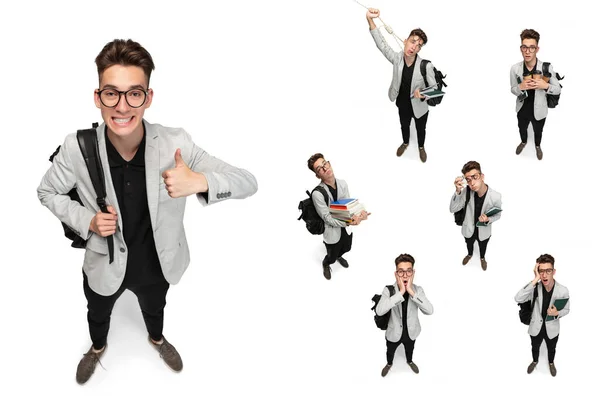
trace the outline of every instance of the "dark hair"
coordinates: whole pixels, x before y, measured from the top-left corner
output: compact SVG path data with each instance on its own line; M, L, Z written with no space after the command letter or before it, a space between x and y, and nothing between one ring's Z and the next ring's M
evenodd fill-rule
M536 263L542 264L543 263L548 263L552 265L553 268L555 260L554 257L548 254L542 254L536 259Z
M411 31L409 35L409 38L413 36L418 36L423 42L423 44L424 46L427 42L428 41L427 36L423 30L419 28L416 28Z
M536 40L536 43L539 43L540 35L538 32L532 29L526 29L521 32L520 36L521 40L522 41L526 39L532 39Z
M415 260L410 254L400 254L395 260L395 264L397 267L399 263L404 262L410 262L414 268Z
M104 71L113 65L134 66L142 68L149 84L150 76L155 67L151 55L138 43L130 39L126 40L120 39L116 39L111 42L107 43L98 55L95 60L97 67L100 80Z
M323 154L319 153L316 153L310 157L307 162L308 166L308 168L312 171L316 173L316 172L313 168L315 162L320 158L324 158Z
M481 173L481 168L479 163L475 161L469 161L463 166L461 172L463 173L461 174L466 174L467 172L472 170L474 169Z

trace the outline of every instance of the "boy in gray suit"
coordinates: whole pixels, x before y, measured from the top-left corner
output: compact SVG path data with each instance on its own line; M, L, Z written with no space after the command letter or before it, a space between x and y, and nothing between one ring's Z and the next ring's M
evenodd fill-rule
M319 216L323 219L325 229L323 235L323 241L325 245L327 253L322 262L324 276L327 280L331 280L331 269L330 265L338 261L344 268L348 268L349 264L342 256L351 249L352 243L352 232L349 235L346 228L350 225L359 225L361 221L368 219L368 213L363 211L353 216L351 222L346 222L333 218L329 210L329 205L334 201L350 198L348 187L345 181L340 179L336 179L332 168L330 162L325 160L323 154L317 153L309 158L307 163L309 168L321 181L319 185L328 195L327 201L319 190L314 190L312 196L312 201Z
M491 236L491 224L501 218L501 211L488 217L487 212L494 208L501 209L502 203L501 198L501 194L493 190L484 182L485 176L481 171L480 163L473 161L469 161L463 166L462 170L463 176L456 177L454 184L456 189L451 199L450 208L450 212L454 213L461 210L466 207L465 216L462 225L462 233L466 242L468 253L462 261L462 265L466 265L472 257L473 253L475 240L477 240L479 248L481 268L485 271L487 268L487 262L485 259L487 245ZM463 181L466 181L468 188L463 190ZM470 198L467 204L467 197Z
M538 44L540 37L539 33L532 29L524 29L521 34L521 52L524 60L512 66L510 75L511 91L517 97L516 108L521 141L516 150L516 155L520 154L526 145L528 137L527 130L530 122L533 128L537 160L543 159L543 153L541 147L542 134L548 110L546 94L557 95L562 91L551 64L549 68L549 76L545 77L542 75L543 63L536 57L539 50Z
M534 270L534 279L518 291L515 297L517 304L533 300L535 292L537 290L536 300L533 306L531 319L528 332L531 338L532 354L533 360L527 368L527 373L531 374L537 365L539 358L539 352L542 341L545 341L548 351L548 359L551 376L556 376L557 371L554 362L560 327L560 319L569 313L570 307L569 292L567 288L553 279L556 271L554 267L555 258L548 254L544 254L537 258ZM554 303L559 299L567 302L559 311Z
M163 336L164 307L169 286L178 282L189 264L189 251L183 226L183 219L186 197L194 194L203 206L227 199L248 197L256 192L257 184L253 175L213 157L194 144L189 134L179 128L169 128L146 122L143 118L145 110L152 104L153 91L149 86L150 75L155 66L151 56L140 44L130 40L114 40L106 45L96 58L100 87L94 91L95 104L100 110L104 123L96 129L99 156L105 176L107 213L102 213L97 205L96 196L75 133L68 136L39 185L38 196L41 203L87 242L83 266L83 284L88 310L87 317L92 345L77 366L76 381L81 384L88 382L105 350L112 309L119 296L127 289L136 294L149 335L148 340L172 370L179 371L184 367L179 353ZM115 258L109 262L107 236L112 236ZM70 199L67 194L72 188L76 189L84 206Z
M396 349L403 343L407 363L413 372L419 374L419 369L412 359L415 341L421 331L418 315L418 310L429 316L433 313L433 307L427 298L423 289L413 283L415 272L414 265L416 260L409 254L402 254L395 259L396 266L394 292L391 296L387 285L384 289L375 310L377 315L382 316L391 310L388 326L385 334L387 351L386 350L387 364L380 373L384 378L392 367Z
M413 118L415 122L418 140L419 155L422 162L426 162L427 154L424 147L428 114L428 106L424 96L420 94L420 89L425 89L425 82L420 72L421 58L417 55L428 40L426 34L420 29L413 29L404 43L403 53L395 52L387 43L372 19L379 17L379 9L369 8L366 15L371 34L378 48L382 53L393 65L393 78L388 93L390 101L394 101L397 105L400 119L403 143L397 150L397 157L402 156L408 146L410 137L410 125ZM430 86L436 82L432 63L427 63L426 69L427 81Z

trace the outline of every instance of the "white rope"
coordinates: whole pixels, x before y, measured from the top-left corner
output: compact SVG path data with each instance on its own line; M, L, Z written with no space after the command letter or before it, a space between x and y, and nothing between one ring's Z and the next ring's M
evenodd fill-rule
M387 32L394 38L400 47L402 50L403 48L403 43L401 39L394 33L393 29L382 20L381 17L377 17L382 23ZM357 4L368 10L369 8L362 4L358 1L354 0Z

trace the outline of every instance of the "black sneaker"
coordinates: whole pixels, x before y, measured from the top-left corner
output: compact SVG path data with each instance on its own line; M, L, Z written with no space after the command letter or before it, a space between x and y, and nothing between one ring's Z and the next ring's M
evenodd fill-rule
M534 362L531 362L527 369L527 373L530 374L531 374L536 367L537 363L538 362L532 361Z
M97 353L93 351L93 346L91 346L87 353L84 354L78 365L76 373L76 379L77 383L82 384L86 383L90 378L94 372L96 367L96 364L100 363L100 359L104 353L106 349L106 344L101 351Z
M384 377L387 375L392 366L392 365L387 364L382 370L381 372L381 376Z
M349 267L349 263L342 257L339 257L337 260L340 264L341 265L345 268L347 268Z
M325 262L325 258L322 262L323 270L323 274L326 279L329 280L331 279L331 269L330 265Z

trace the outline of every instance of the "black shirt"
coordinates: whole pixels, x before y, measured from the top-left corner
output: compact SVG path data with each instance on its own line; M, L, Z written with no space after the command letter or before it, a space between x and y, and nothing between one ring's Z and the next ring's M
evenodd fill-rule
M409 298L410 295L409 295L408 291L406 291L403 296L404 297L404 301L402 303L402 320L403 332L407 330L407 310Z
M523 107L526 107L531 110L531 113L533 113L534 102L535 94L535 89L531 89L527 90L527 97L525 98ZM536 70L537 70L537 60L536 58L536 63L534 67L531 71L527 69L526 63L524 61L523 66L523 73L530 73Z
M414 69L416 62L416 58L412 64L409 68L404 61L404 63L399 91L396 101L396 105L399 107L406 106L411 106L411 86Z
M486 191L483 196L479 197L477 193L472 191L472 195L474 199L475 203L475 216L474 220L475 224L478 222L479 218L482 214L482 209L485 198L487 194L487 189L486 187Z
M547 311L550 306L550 302L552 295L554 287L554 284L550 291L547 291L543 285L542 286L542 292L543 296L542 307L542 320L545 322L547 315Z
M335 188L326 184L326 185L331 193L334 201L338 201L337 194L337 180L335 183ZM327 200L326 198L325 200Z
M149 284L164 281L164 278L156 250L149 212L146 186L145 165L145 153L146 133L144 127L144 136L135 155L131 161L125 161L112 144L105 130L106 147L113 184L116 194L123 223L122 228L125 242L129 251L124 283L129 284Z

